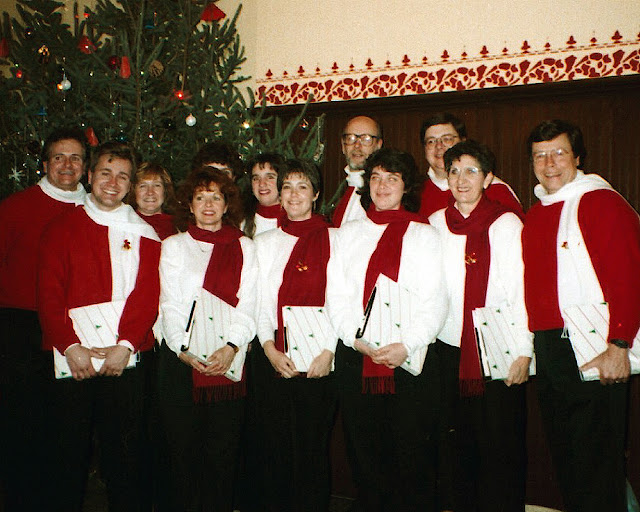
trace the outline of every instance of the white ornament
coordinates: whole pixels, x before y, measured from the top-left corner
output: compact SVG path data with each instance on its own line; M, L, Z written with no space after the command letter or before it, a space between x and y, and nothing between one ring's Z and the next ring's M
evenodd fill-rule
M197 121L195 116L192 115L194 114L190 114L186 117L185 121L186 125L191 127L195 125Z
M72 86L71 82L67 79L66 78L62 80L60 84L60 89L64 91L66 91L70 90Z

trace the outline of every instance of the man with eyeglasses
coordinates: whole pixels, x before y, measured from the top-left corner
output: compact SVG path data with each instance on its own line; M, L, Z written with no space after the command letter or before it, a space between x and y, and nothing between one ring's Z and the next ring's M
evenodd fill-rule
M42 157L44 175L37 184L10 196L0 204L0 363L0 421L2 484L6 511L27 511L45 508L38 500L46 498L46 492L40 492L48 476L44 474L44 443L50 442L43 427L48 370L52 372L51 360L41 349L41 331L36 310L36 285L38 247L44 229L55 217L83 203L86 193L80 182L85 170L87 148L84 133L79 129L63 128L52 133L43 144Z
M360 203L359 189L364 185L363 178L365 161L371 154L382 147L383 143L382 127L378 122L369 117L363 116L358 116L351 119L344 128L341 137L341 148L347 162L344 171L347 176L341 187L346 187L342 196L335 207L332 217L333 226L339 227L346 222L364 218L366 214Z
M630 368L629 351L640 330L640 224L638 214L606 181L596 174L585 174L582 170L586 154L581 131L578 127L564 120L543 121L534 128L527 141L533 171L539 182L533 191L540 200L527 212L523 232L523 253L525 268L525 299L529 317L529 329L533 332L537 366L537 390L542 415L566 510L584 512L594 511L622 512L627 510L625 495L625 428ZM582 381L570 340L576 341L576 332L594 333L588 322L572 324L576 312L599 311L609 322L605 350L579 370L598 369L599 381Z
M424 146L426 159L429 165L428 176L423 189L419 214L427 218L433 213L448 206L452 194L449 190L443 156L448 149L459 142L466 139L467 132L464 122L452 114L444 112L435 114L423 122L420 134L420 141ZM521 217L524 216L521 204L511 187L495 175L491 184L487 189L485 194L489 199L499 202Z

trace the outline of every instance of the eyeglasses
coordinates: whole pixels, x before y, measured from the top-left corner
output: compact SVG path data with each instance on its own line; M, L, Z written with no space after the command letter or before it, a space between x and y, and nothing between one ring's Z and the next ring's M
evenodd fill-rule
M448 174L451 175L456 176L461 174L464 172L470 175L475 175L481 172L481 171L478 167L474 167L472 166L463 168L453 167L453 166L449 169Z
M537 151L532 154L532 159L534 163L542 163L547 161L547 158L551 158L552 160L565 158L569 156L571 152L563 148L557 148L544 151Z
M371 146L374 142L375 139L379 139L379 137L374 135L366 134L353 134L349 133L342 135L342 142L346 145L352 145L359 141L362 146L367 147Z
M448 134L442 136L438 138L433 137L427 138L424 142L425 146L429 148L435 148L439 141L444 147L450 148L459 140L459 136L455 135Z

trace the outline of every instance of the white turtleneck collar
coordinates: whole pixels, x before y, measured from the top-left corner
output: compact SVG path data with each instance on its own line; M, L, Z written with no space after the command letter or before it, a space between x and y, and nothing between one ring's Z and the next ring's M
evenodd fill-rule
M48 180L48 176L46 174L37 184L45 194L54 199L61 202L79 205L83 204L86 196L86 192L83 186L79 182L75 190L71 191L63 190L55 186Z
M429 168L427 172L427 173L432 182L437 186L440 190L445 191L449 190L448 182L447 178L441 179L437 177L434 170L430 167Z
M586 174L582 171L578 170L575 179L561 187L559 190L553 193L548 193L540 183L534 187L534 194L540 199L541 203L545 206L577 197L581 196L585 193L596 190L614 190L609 183L597 174Z
M344 171L347 176L346 178L348 186L352 186L359 190L364 186L364 181L363 177L365 170L353 170L347 165L344 169Z
M98 208L94 202L91 194L87 194L84 204L85 211L90 218L98 224L127 233L136 234L153 240L160 241L154 229L137 215L134 210L130 205L124 203L113 210L108 211L104 211Z

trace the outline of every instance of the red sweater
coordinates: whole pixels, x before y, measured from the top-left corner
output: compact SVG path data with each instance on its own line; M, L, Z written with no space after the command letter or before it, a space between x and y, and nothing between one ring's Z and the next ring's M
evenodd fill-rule
M56 200L44 193L39 185L35 185L9 197L0 204L0 307L36 310L36 284L38 248L43 231L51 220L64 212L71 210L76 206L72 203L67 203Z
M608 190L596 190L585 194L579 204L578 221L590 258L605 299L609 303L610 319L609 339L621 339L631 343L640 326L640 224L637 213L615 192ZM525 267L525 297L529 318L529 329L535 331L564 328L564 323L559 308L556 246L562 247L563 241L558 240L558 230L561 211L564 203L560 202L544 206L539 201L527 213L523 233L523 252Z
M71 308L112 301L112 276L108 232L108 227L97 224L89 218L81 206L74 210L60 217L57 222L49 226L42 237L38 275L38 310L43 332L43 349L50 350L55 346L62 354L71 344L80 343L67 312ZM157 316L159 297L159 270L160 242L141 237L139 247L132 246L130 250L139 250L139 267L132 292L128 295L119 325L119 338L128 341L138 350L147 350L151 348L153 339L149 334Z
M452 194L450 190L442 190L428 177L424 184L421 196L421 205L418 213L426 219L433 213L448 206ZM494 183L486 189L485 193L486 197L503 205L524 220L524 213L521 205L518 199L507 185L503 183Z

